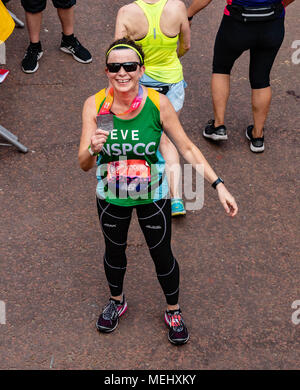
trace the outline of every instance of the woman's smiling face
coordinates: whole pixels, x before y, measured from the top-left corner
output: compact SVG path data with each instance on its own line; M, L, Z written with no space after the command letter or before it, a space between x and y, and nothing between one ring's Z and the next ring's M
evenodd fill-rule
M117 73L110 72L106 66L106 73L111 85L116 91L123 92L129 92L135 89L139 83L139 79L141 78L144 73L145 68L142 64L141 66L137 66L136 70L132 72L126 72L122 66ZM113 49L110 53L107 59L107 64L113 63L117 63L136 62L140 64L141 61L136 52L130 49Z

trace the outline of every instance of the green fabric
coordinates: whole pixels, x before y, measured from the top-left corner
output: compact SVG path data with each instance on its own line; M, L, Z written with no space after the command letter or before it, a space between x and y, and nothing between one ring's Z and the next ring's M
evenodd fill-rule
M111 131L97 161L100 169L97 173L97 177L101 185L101 178L106 177L107 166L103 165L115 161L119 161L121 157L130 160L145 160L149 165L155 169L151 171L151 186L156 188L159 184L160 178L158 171L164 171L164 160L159 160L159 154L158 149L162 133L162 129L160 121L160 113L158 109L148 96L143 108L135 118L127 120L121 119L114 116L114 130ZM149 193L139 199L133 199L129 197L125 199L116 198L105 185L104 189L105 193L105 199L107 202L122 206L131 206L140 204L151 203L155 197L153 193ZM97 192L101 190L97 186Z

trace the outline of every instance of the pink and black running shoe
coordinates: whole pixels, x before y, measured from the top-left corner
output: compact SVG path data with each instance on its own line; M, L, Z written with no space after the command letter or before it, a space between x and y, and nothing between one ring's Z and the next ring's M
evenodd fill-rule
M122 302L115 300L112 298L110 298L109 302L103 309L96 324L97 329L101 332L108 333L114 331L118 325L119 319L126 311L127 309L127 303L125 299L125 296L123 294L123 298Z
M173 311L166 310L164 318L165 322L169 328L169 331L168 338L170 342L176 345L181 345L186 343L189 339L189 334L187 328L184 323L180 309Z

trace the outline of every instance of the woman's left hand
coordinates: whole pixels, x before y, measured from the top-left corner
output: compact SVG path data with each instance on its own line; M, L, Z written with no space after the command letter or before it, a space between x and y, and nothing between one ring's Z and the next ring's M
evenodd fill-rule
M238 211L238 207L234 198L228 191L223 183L221 183L217 185L216 190L217 190L219 199L223 206L228 216L234 217L237 213Z

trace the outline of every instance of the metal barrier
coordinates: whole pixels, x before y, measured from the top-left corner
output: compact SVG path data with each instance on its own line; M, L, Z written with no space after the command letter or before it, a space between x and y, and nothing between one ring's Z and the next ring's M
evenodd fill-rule
M6 144L0 143L1 146L11 146L13 145L18 148L18 150L24 153L28 153L28 148L26 147L18 141L18 137L12 133L2 126L0 124L0 136L6 140L10 144ZM17 18L15 14L8 10L9 13L15 22L18 27L24 27L24 23L19 19ZM4 0L3 2L6 6L6 3L10 0Z
M2 126L0 124L0 136L4 138L5 140L9 142L9 144L6 144L0 143L1 146L9 146L13 145L18 148L18 150L24 153L26 153L28 152L28 148L26 147L18 141L18 137L12 133Z

